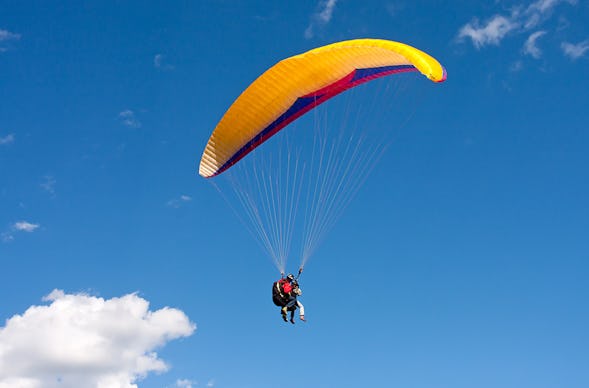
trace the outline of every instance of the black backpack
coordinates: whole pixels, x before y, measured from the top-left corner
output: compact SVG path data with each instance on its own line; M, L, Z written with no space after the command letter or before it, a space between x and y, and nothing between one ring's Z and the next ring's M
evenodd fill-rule
M285 295L281 293L280 284L279 286L279 281L277 281L273 283L272 290L272 297L273 303L277 306L282 307L286 305L287 299Z

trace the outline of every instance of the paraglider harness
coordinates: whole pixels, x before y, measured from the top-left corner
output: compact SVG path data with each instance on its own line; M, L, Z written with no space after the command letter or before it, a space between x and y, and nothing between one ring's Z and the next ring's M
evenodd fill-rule
M289 299L289 295L284 292L283 285L285 281L284 273L281 274L281 279L273 283L272 290L272 297L273 303L277 306L282 307L286 306ZM301 267L296 278L294 279L293 284L298 284L298 280L301 275L303 268Z

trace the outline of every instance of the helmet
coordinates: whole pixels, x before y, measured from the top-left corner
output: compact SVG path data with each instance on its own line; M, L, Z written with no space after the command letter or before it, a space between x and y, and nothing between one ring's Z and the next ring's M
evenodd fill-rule
M286 278L290 281L293 281L295 278L293 274L288 274Z

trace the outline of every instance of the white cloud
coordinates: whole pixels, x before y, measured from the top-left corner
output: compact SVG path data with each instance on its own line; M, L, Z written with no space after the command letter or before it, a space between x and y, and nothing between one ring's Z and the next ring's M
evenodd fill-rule
M25 221L18 221L11 225L9 230L4 232L0 233L0 240L4 243L14 241L14 234L21 232L32 233L42 225L37 224L33 224L29 222ZM0 345L0 354L2 353L2 349ZM1 384L0 383L0 388L3 388Z
M546 31L537 31L530 35L524 44L523 52L537 59L541 57L542 52L536 43L538 39L542 36L546 34Z
M174 198L170 200L166 203L167 206L175 208L179 208L183 204L192 200L192 197L191 197L187 195L182 195L178 198Z
M154 66L159 69L164 70L173 70L174 66L170 64L166 63L165 58L163 54L156 54L154 58Z
M0 234L0 240L3 242L10 242L14 240L14 236L10 233L6 232L4 232Z
M9 30L0 29L0 52L5 52L9 49L3 44L6 43L10 43L8 42L19 40L22 36L19 34L8 31Z
M9 134L3 137L0 137L0 145L5 145L14 142L15 137L14 134Z
M537 0L526 7L520 6L513 8L509 14L497 14L492 17L483 25L475 18L460 29L458 35L458 39L470 38L474 46L478 48L491 44L498 45L508 34L523 33L528 31L547 21L552 16L557 5L564 3L574 5L578 2L575 0Z
M574 44L567 42L561 43L561 47L565 55L574 60L575 60L585 55L585 54L589 49L589 38L587 40Z
M154 65L157 69L158 68L162 66L163 56L162 54L156 54L154 58Z
M6 321L5 327L0 327L0 387L60 388L103 387L136 388L136 382L152 372L164 372L169 368L154 350L165 345L170 340L190 336L196 327L181 310L167 307L154 311L149 311L149 302L135 294L129 294L117 298L107 299L81 294L67 294L60 290L55 290L43 299L50 304L30 306L22 315L16 315Z
M193 388L193 385L196 385L197 383L193 381L186 379L178 379L176 382L176 387L183 388Z
M0 241L5 243L13 241L15 238L15 233L25 232L30 233L34 232L41 225L32 223L25 221L18 221L11 225L7 231L0 233ZM0 356L2 350L0 346ZM1 386L0 384L0 388L4 388Z
M318 11L311 16L311 21L306 29L304 34L305 38L310 39L315 35L315 30L320 27L324 26L330 22L332 18L335 7L337 3L337 0L322 0L318 5Z
M333 11L337 2L337 0L328 0L323 2L323 4L324 8L319 12L318 17L322 22L327 23L331 20L333 13Z
M514 30L518 27L518 23L508 18L500 15L496 15L488 20L486 24L482 25L479 22L476 18L461 28L458 35L458 39L470 38L475 47L480 48L486 45L491 44L498 45L503 38L510 32Z
M214 387L215 383L216 382L212 379L208 381L206 385L209 388L210 388Z
M40 184L41 188L50 194L53 195L55 194L55 187L56 181L53 176L49 175L44 176L44 181Z
M555 6L559 4L564 2L573 5L577 4L577 0L536 0L538 1L531 3L527 9L527 13L532 13L536 12L541 13L546 13L552 11Z
M30 233L36 230L41 225L27 222L28 221L19 221L14 224L13 227L14 230L28 232Z
M523 68L523 64L521 60L517 60L519 61L515 61L510 67L510 70L513 72L518 72L522 70Z
M119 113L119 118L123 124L131 128L140 128L141 126L141 122L136 118L135 113L131 110L125 110Z
M14 40L19 40L21 37L21 35L16 33L12 33L12 32L6 30L0 29L0 42Z
M527 30L535 27L539 24L543 22L551 16L552 12L556 6L560 3L568 3L572 5L576 5L576 0L539 0L534 2L528 6L523 15L525 19L524 26Z

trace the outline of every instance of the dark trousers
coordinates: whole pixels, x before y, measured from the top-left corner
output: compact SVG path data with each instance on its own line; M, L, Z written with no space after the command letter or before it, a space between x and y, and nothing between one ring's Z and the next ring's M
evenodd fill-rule
M295 307L297 300L297 298L292 296L289 296L289 297L286 304L287 310L291 310L292 311L296 310L296 307ZM294 306L294 310L293 308Z

